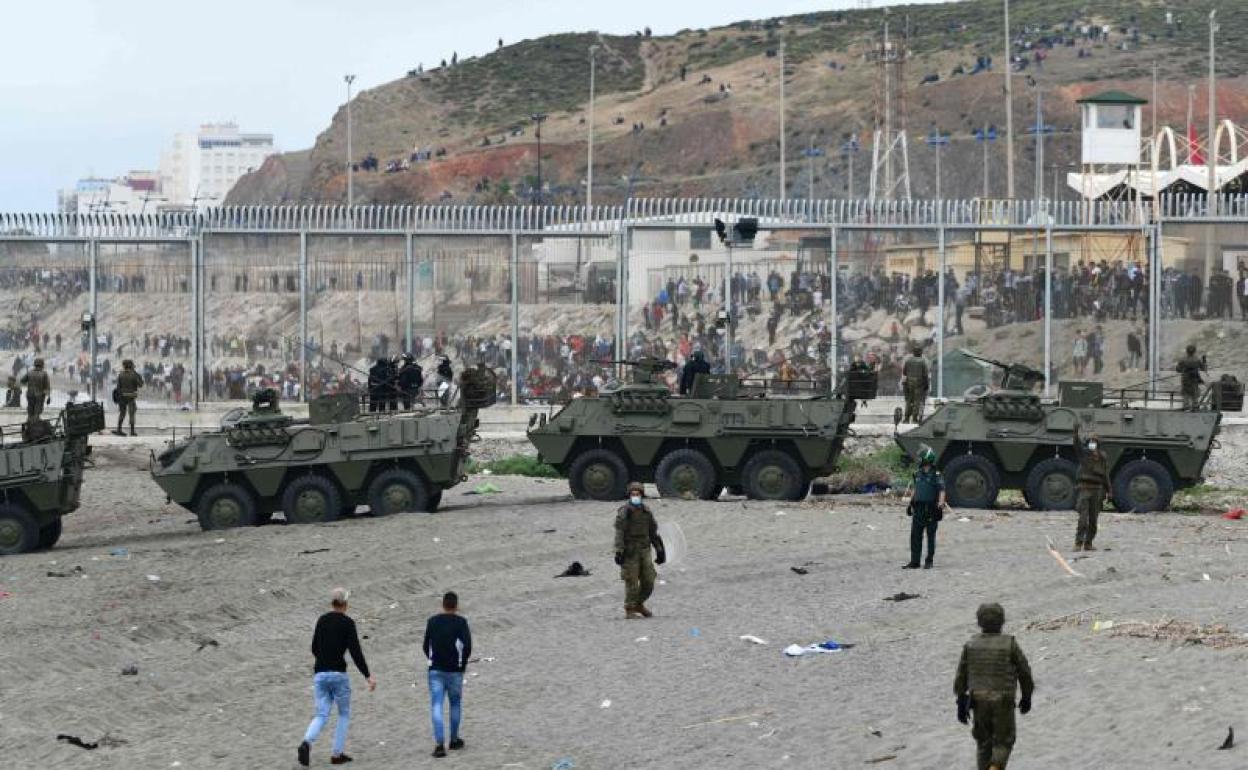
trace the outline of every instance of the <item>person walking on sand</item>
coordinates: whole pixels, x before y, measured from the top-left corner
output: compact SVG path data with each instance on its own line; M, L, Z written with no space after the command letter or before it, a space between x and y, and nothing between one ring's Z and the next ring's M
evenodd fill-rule
M458 598L456 592L447 592L442 598L442 612L430 617L427 622L422 648L428 662L428 681L431 699L431 715L435 746L432 756L436 758L446 757L446 749L455 750L463 749L465 744L459 733L462 716L462 689L465 670L472 652L472 639L468 623L458 612ZM449 699L449 744L445 744L444 711Z
M1005 618L1003 608L998 603L986 603L977 608L977 621L982 631L963 646L954 684L958 721L966 725L974 711L972 734L977 744L977 770L1005 770L1016 736L1014 709L1016 688L1021 687L1021 697L1017 706L1020 713L1026 715L1031 709L1034 684L1028 660L1014 637L1001 633Z
M621 577L625 584L625 615L627 619L653 616L644 603L652 593L656 576L655 563L661 565L666 561L665 546L659 535L653 514L644 502L644 486L638 482L631 482L628 489L629 501L617 511L615 522L614 560L621 570ZM656 553L652 561L651 554L652 546Z
M299 765L309 766L311 744L316 740L328 720L331 709L336 703L338 714L331 754L331 764L339 765L351 762L352 758L344 752L349 728L351 689L344 656L348 651L359 672L366 677L369 692L375 690L376 680L370 672L360 645L355 622L347 615L349 592L343 588L335 588L331 593L331 610L320 617L316 624L311 649L315 659L313 686L316 712L297 751Z

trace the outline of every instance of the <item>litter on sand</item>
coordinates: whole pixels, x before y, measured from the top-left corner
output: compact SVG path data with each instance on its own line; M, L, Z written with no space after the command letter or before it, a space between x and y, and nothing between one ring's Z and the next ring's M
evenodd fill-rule
M137 676L139 672L138 666L133 664L125 667L121 670L121 676Z
M592 574L589 570L585 569L579 561L574 561L561 573L555 576L556 578L563 577L580 577L589 576Z
M299 555L308 555L326 552L328 552L332 549L325 547L327 548L321 548L305 550L299 552Z
M750 635L743 635L739 637L740 640L750 642L754 644L761 645L767 645L768 642L756 636Z
M611 700L605 698L600 705L600 709L608 709L611 705Z
M575 762L570 758L561 758L551 765L551 770L573 770L576 766Z
M1239 520L1243 518L1245 514L1245 510L1242 508L1229 509L1221 518L1229 520Z
M911 594L904 592L900 592L891 596L885 597L885 601L899 602L922 597L918 594Z
M57 741L65 742L72 745L88 750L94 750L99 747L99 743L89 743L77 736L65 734L57 734Z
M834 640L828 640L820 643L803 646L796 644L791 644L783 650L784 655L792 657L799 657L807 655L828 653L851 649L855 645L835 642Z
M808 574L809 570L803 567L794 566L790 567L791 571L799 575L804 575Z
M1046 537L1047 543L1047 549L1049 553L1067 573L1074 577L1083 577L1082 574L1074 570L1055 548L1051 539Z
M161 578L157 575L152 574L148 574L146 577L149 582L160 582Z
M1218 750L1228 750L1232 748L1234 744L1234 736L1233 727L1228 727L1228 733L1223 743L1218 748Z
M125 557L129 555L128 549L119 547L120 548L115 548L110 551L110 556L117 557Z
M464 493L466 495L476 495L497 494L502 492L501 489L491 482L487 481Z
M47 577L63 578L77 576L84 573L84 569L80 566L76 566L71 570L63 572L53 571L47 571Z

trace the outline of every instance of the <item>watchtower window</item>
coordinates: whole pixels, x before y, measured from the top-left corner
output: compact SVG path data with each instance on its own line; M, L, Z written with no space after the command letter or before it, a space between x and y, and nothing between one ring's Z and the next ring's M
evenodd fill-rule
M1097 104L1096 108L1097 116L1097 129L1123 129L1130 130L1134 129L1135 109L1133 105Z

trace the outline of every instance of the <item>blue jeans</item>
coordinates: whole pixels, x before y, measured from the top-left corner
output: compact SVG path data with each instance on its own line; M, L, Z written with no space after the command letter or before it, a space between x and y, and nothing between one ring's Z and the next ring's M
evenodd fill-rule
M333 705L337 704L338 714L332 749L332 756L339 756L344 752L350 720L350 706L351 688L348 674L341 672L320 672L315 674L313 682L315 705L315 715L305 734L304 741L310 744L314 742L327 722Z
M449 699L450 709L450 737L452 741L458 739L461 716L463 673L441 671L430 669L427 674L431 698L431 714L435 743L440 745L444 743L444 699Z

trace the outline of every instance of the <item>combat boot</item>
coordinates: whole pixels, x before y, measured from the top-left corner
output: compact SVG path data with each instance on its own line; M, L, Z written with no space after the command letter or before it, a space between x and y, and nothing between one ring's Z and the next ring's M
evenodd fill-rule
M1076 542L1073 549L1076 552L1082 551L1084 548L1083 544L1079 542Z
M626 619L637 619L643 617L639 611L634 607L630 605L625 606Z
M644 606L644 604L640 604L635 607L636 611L641 614L645 618L651 618L653 613Z
M1095 551L1099 550L1090 542L1084 543L1083 550L1086 551Z

